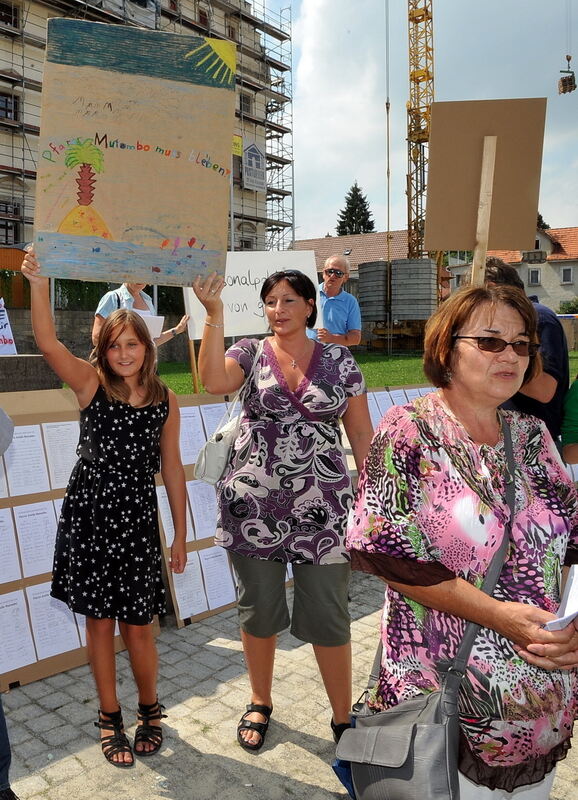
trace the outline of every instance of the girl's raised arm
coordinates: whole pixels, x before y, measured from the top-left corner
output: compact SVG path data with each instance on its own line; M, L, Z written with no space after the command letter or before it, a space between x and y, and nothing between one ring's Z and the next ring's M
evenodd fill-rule
M40 274L40 267L32 248L25 256L21 269L22 273L29 281L31 290L31 313L33 330L37 346L51 367L61 379L69 385L76 395L81 408L85 407L93 397L99 383L96 371L88 362L73 355L57 338L49 301L49 279Z

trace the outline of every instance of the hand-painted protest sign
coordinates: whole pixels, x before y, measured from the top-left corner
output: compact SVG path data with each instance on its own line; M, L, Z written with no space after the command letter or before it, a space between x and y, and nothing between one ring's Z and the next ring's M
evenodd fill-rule
M3 298L0 298L0 355L13 355L17 354L16 347L9 320L8 313L5 307Z
M235 337L265 333L268 329L264 310L259 296L263 282L268 276L277 271L293 269L301 271L309 277L317 287L318 281L315 263L315 255L313 251L254 251L250 252L231 252L227 253L226 272L226 285L222 293L224 308L225 335ZM201 339L203 332L205 310L195 296L192 289L185 288L184 293L186 310L190 317L188 331L190 339Z
M197 35L184 35L55 17L48 22L48 40L43 85L36 207L36 248L44 274L62 277L189 286L196 275L224 271L227 243L227 226L235 91L235 45Z

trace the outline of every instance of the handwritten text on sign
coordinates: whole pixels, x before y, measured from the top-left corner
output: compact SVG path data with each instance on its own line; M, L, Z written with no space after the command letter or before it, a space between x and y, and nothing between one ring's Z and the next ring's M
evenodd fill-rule
M224 309L225 336L248 336L265 333L268 329L263 307L259 296L263 283L267 277L277 271L293 269L301 271L309 277L317 288L318 282L313 251L253 251L249 252L227 252L225 281L226 285L222 293ZM191 318L189 324L189 339L202 339L205 315L205 310L195 296L192 289L184 288L185 307Z
M9 320L7 311L5 307L3 298L0 298L0 355L15 355L17 352Z

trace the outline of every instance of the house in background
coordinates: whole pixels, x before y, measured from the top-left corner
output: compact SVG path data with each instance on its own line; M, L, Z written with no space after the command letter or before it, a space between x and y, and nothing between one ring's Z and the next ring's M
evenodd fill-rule
M316 266L321 280L321 276L326 258L335 255L344 255L349 259L351 267L350 278L344 288L353 295L358 296L358 264L363 263L407 258L407 230L402 230L386 232L378 232L341 236L333 236L327 235L321 238L298 240L293 243L293 250L311 250L315 252Z
M578 284L578 226L556 229L538 230L536 234L535 249L527 251L489 251L487 256L495 256L516 268L524 284L527 294L537 296L540 302L557 312L561 302L576 299ZM464 274L469 273L471 264L449 265L455 279L454 289L461 285Z

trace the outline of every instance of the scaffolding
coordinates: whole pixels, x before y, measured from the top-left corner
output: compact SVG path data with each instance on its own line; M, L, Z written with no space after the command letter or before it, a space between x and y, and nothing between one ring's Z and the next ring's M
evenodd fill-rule
M10 244L6 232L10 223L14 223L13 240L28 241L32 235L34 193L43 56L47 18L59 11L70 17L203 35L235 41L238 54L236 132L244 138L256 140L265 152L266 184L260 192L243 187L242 161L233 164L234 185L231 219L234 249L287 249L294 239L293 193L291 8L273 12L267 10L265 0L147 0L28 0L23 3L0 1L0 225L4 226L5 239L0 244Z

